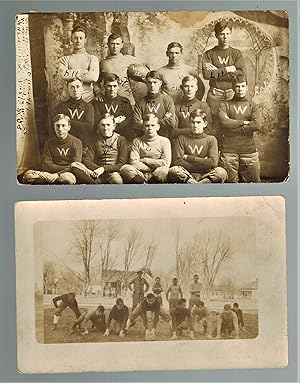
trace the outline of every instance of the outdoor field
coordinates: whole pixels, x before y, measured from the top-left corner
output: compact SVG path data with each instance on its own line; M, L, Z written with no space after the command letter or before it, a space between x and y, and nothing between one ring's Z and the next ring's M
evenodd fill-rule
M68 333L75 318L74 313L69 308L65 309L59 322L57 330L53 331L51 329L53 326L53 308L44 308L44 343L79 343L102 342L117 342L140 341L144 340L144 329L140 318L136 321L136 325L130 328L126 337L122 339L116 335L111 335L108 337L104 337L102 333L92 331L87 335L83 336L79 331L73 334ZM251 312L244 313L244 317L245 327L248 332L240 331L240 339L252 339L257 337L258 333L258 319L257 310L251 310ZM168 323L159 321L157 328L157 332L158 340L162 341L166 341L170 340L170 331ZM208 340L204 335L200 335L196 330L195 334L195 338L201 340ZM180 338L183 340L189 340L188 331L186 331L184 336ZM110 311L106 309L105 313L107 318Z

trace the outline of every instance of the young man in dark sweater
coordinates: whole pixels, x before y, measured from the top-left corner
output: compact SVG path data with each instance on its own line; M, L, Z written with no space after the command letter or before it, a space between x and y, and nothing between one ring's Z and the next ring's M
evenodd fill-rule
M186 300L187 299L183 298L177 302L176 307L171 310L170 313L172 320L171 324L172 330L172 335L171 340L175 340L182 336L185 329L188 329L190 332L190 339L195 339L194 334L193 322L192 321L191 313L190 309L186 308Z
M106 328L106 321L105 310L104 306L100 305L98 307L94 308L90 308L89 310L85 309L83 309L82 308L80 317L75 320L70 329L71 334L72 333L74 332L76 327L79 326L83 332L82 335L87 335L89 334L88 323L91 322L92 324L93 329L95 329L103 333L105 333L104 332Z
M247 332L247 331L244 326L244 322L243 311L239 308L239 304L238 303L234 303L233 305L232 312L233 310L236 314L238 319L238 324L241 331Z
M150 71L146 77L146 82L148 90L147 95L140 100L135 106L133 115L134 117L134 127L137 131L136 135L142 135L143 131L143 116L149 114L154 114L158 118L160 126L160 135L166 137L172 137L172 132L176 125L175 114L175 106L173 100L169 95L161 93L161 89L162 81L161 75L156 71Z
M247 98L247 94L248 88L246 78L242 75L238 75L232 82L235 94L233 99L220 104L219 114L222 130L222 138L220 146L221 153L219 165L226 169L228 176L228 183L244 182L249 183L260 183L260 165L258 152L254 138L254 133L258 131L261 127L261 114L258 105Z
M52 329L55 330L57 329L57 325L59 321L60 316L61 316L63 311L68 307L73 311L77 319L81 316L81 315L76 298L74 297L76 296L74 292L70 292L53 298L53 303L55 307L53 322L54 325Z
M118 94L120 87L120 79L116 74L112 73L108 73L103 75L103 79L104 87L105 94L98 96L98 98L93 101L94 110L95 114L95 127L98 124L100 116L106 113L112 114L115 118L116 127L115 131L125 137L128 141L132 141L135 136L135 132L132 127L133 119L133 112L131 104L128 98L121 96Z
M116 126L113 115L107 114L100 116L95 140L89 147L86 155L84 156L83 163L76 162L72 164L71 170L76 176L78 183L95 184L101 184L105 183L114 184L122 184L123 180L119 172L120 168L127 162L128 154L126 139L114 131Z
M70 133L81 140L83 145L83 152L85 153L89 144L91 135L92 135L94 123L94 110L93 105L82 100L83 84L81 80L77 79L72 79L67 82L67 88L69 96L68 100L59 104L56 109L56 114L64 114L70 117L71 128Z
M218 41L218 45L209 50L204 53L202 63L202 71L204 80L209 80L209 89L206 100L211 110L215 134L219 137L219 133L217 130L219 122L219 107L221 102L232 99L234 93L232 87L232 79L236 76L240 74L246 75L246 66L245 61L240 50L232 47L229 45L232 32L232 21L221 20L215 24L215 35Z
M119 335L122 339L125 335L125 330L126 324L128 320L129 315L129 311L128 307L124 304L124 302L122 298L117 298L116 303L112 308L110 312L107 320L106 329L104 336L109 336L111 332L112 333Z
M191 75L187 75L182 80L181 88L183 95L182 100L177 104L175 104L177 127L173 130L172 134L172 138L176 138L181 135L185 135L187 136L191 134L191 129L189 120L190 114L193 110L200 109L206 113L207 119L207 126L206 131L210 132L212 128L212 121L210 109L207 103L203 101L199 101L196 97L196 93L198 88L197 78Z
M70 166L73 162L80 162L82 159L82 142L77 138L68 133L71 129L70 118L63 114L59 114L54 117L54 128L56 136L47 140L44 146L42 158L42 170L28 170L23 177L23 182L30 184L76 184L76 177L71 173Z
M201 109L196 109L190 113L190 122L191 134L188 136L182 135L175 141L173 151L173 167L170 168L168 175L168 181L171 183L224 183L227 177L226 171L222 167L217 167L218 161L218 147L216 137L204 134L204 129L207 125L206 115Z

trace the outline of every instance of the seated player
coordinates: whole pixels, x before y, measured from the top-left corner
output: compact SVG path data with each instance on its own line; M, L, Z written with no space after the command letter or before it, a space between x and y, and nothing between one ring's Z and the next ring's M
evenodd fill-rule
M183 95L182 99L179 103L175 104L175 108L177 121L177 127L173 130L172 134L172 138L176 138L182 135L188 136L192 133L190 125L190 114L193 110L200 109L206 113L207 125L206 129L209 133L212 128L212 119L210 109L207 103L203 101L199 101L196 97L196 93L198 88L197 81L196 77L189 75L182 78L182 83L180 87L182 91Z
M156 299L154 293L148 293L132 312L130 313L125 330L127 331L133 325L135 320L140 316L142 319L145 330L145 339L146 341L151 334L155 340L156 338L156 331L159 318L160 315L163 319L168 322L170 321L170 317L168 313L160 304ZM147 318L147 312L153 313L152 328L150 332L149 325L149 322Z
M235 312L231 310L231 305L229 304L225 304L224 306L224 310L219 314L217 326L217 334L216 339L221 339L221 334L222 334L226 337L231 337L234 335L234 339L239 339L239 333L238 318Z
M202 81L199 77L196 69L188 65L183 62L183 49L182 45L178 42L171 42L167 48L166 54L169 60L167 65L158 69L158 73L161 75L162 81L162 92L169 95L173 98L175 104L181 101L182 95L180 90L181 82L184 76L191 75L197 80L197 90L199 86L198 96L201 101L205 92L205 88Z
M150 71L146 77L146 83L148 90L148 92L146 96L139 100L135 106L133 114L134 122L133 120L134 127L137 131L136 135L142 135L143 125L143 116L149 114L153 114L157 117L160 122L160 135L166 137L172 137L172 132L176 125L175 112L175 106L173 100L170 96L166 94L162 94L160 90L162 83L160 74L156 71Z
M188 329L190 332L190 337L191 339L195 339L194 334L193 322L192 321L191 313L190 309L186 308L186 300L187 299L183 298L177 302L176 307L171 310L170 313L172 319L171 323L172 331L172 335L171 340L175 340L182 336L185 329Z
M71 169L77 179L78 183L95 184L101 184L105 183L114 184L122 184L123 182L122 178L119 172L121 167L127 162L128 154L126 139L122 136L115 132L116 123L113 116L109 114L105 114L100 117L96 134L96 139L90 146L83 160L83 164L78 162L72 164Z
M73 311L77 319L78 318L79 318L81 314L78 305L76 298L75 299L76 296L74 292L70 292L56 297L52 300L55 307L55 309L53 321L54 326L53 326L52 330L56 330L57 329L57 325L61 316L63 311L68 307Z
M115 131L120 134L124 136L127 140L132 141L135 133L132 127L133 115L133 111L129 99L118 94L120 87L120 79L116 74L112 73L106 73L103 77L105 95L99 97L93 101L94 110L95 114L95 125L97 126L100 116L104 114L108 113L114 116L115 118L116 127Z
M67 82L67 88L69 96L68 100L61 103L57 106L56 111L57 114L63 114L68 115L70 119L71 127L70 134L78 138L82 141L83 147L83 152L86 153L89 144L93 129L94 123L94 112L93 105L82 100L83 84L81 80L77 79L72 79Z
M106 330L104 334L104 336L109 336L111 332L112 333L119 335L122 339L125 335L125 330L126 324L128 320L129 314L129 309L124 303L122 298L117 298L116 303L112 308L109 314L106 326Z
M218 147L216 137L204 134L204 129L207 125L206 115L201 109L197 109L190 113L190 125L192 132L189 136L181 136L174 142L173 159L174 166L169 170L168 181L172 183L223 183L227 178L226 172L222 167L217 167L218 161Z
M183 294L181 288L178 284L178 282L177 278L173 278L172 283L168 289L166 293L166 298L169 304L169 311L170 311L175 308L179 300L183 298Z
M197 326L198 327L202 330L198 332L202 332L205 334L207 331L207 324L208 310L203 301L197 301L199 300L195 301L193 306L191 310L191 314L194 327L195 331Z
M160 279L160 277L156 277L155 280L155 281L152 287L152 291L154 294L156 298L159 302L162 307L162 295L161 295L163 291L162 285Z
M238 320L239 329L245 332L247 332L247 331L244 326L244 324L243 311L239 308L239 304L234 302L232 310L233 311L236 313Z
M239 75L233 79L232 84L234 91L234 96L232 100L221 103L219 111L219 116L222 129L222 139L220 145L220 165L226 169L228 176L228 183L236 183L240 182L251 183L260 183L260 165L258 152L254 138L254 133L261 128L261 116L259 106L253 102L247 99L247 95L248 87L246 79L244 75Z
M104 332L106 328L106 323L105 310L104 306L100 305L98 307L89 309L90 310L82 309L81 312L82 312L79 318L77 318L70 328L70 332L72 333L74 332L76 327L80 326L83 331L83 335L88 335L89 333L88 326L88 322L91 321L92 323L92 327L96 329L101 332Z
M67 81L77 79L81 80L83 83L83 90L82 99L87 102L92 101L94 97L93 90L93 83L98 80L99 74L99 62L97 57L86 52L85 47L87 40L87 32L85 26L76 23L71 33L71 38L73 46L73 53L70 55L63 56L60 60L58 68L58 75L62 80ZM66 101L69 97L66 87L64 87L61 96L62 101Z
M47 140L43 148L42 163L42 170L28 170L23 177L23 182L29 184L76 184L76 179L70 170L70 165L75 161L81 162L82 158L82 142L77 138L68 133L71 129L70 118L63 114L59 114L54 117L54 129L56 136Z
M143 127L144 135L133 140L129 161L130 165L124 165L120 170L121 175L125 183L162 183L166 182L170 164L171 162L171 145L168 138L158 135L158 133L160 126L158 119L154 114L148 114L144 116L143 123Z

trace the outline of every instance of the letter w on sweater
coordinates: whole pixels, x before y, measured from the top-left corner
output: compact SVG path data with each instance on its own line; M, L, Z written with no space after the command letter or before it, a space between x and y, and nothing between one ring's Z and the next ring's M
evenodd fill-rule
M151 113L155 112L153 113L157 113L159 108L160 108L160 103L159 103L155 106L156 105L149 106L151 105L147 105L149 112Z
M246 111L248 107L246 104L243 108L242 105L237 105L239 106L233 105L234 111L235 109L236 114L240 114L244 115L245 111Z
M63 148L58 148L57 146L58 153L59 151L60 156L67 156L70 149L71 148L65 148L67 149Z
M203 148L203 145L201 145L200 149L196 144L193 149L190 144L189 146L188 144L188 146L191 151L191 152L193 155L197 152L198 155L200 155Z
M114 113L116 113L118 109L118 105L109 105L105 104L105 108L107 112L107 113L111 113L111 109L113 112Z
M74 118L76 114L78 120L80 120L84 113L84 111L82 111L79 113L77 108L73 110L72 111L69 107L68 110L70 114L71 118L71 119L75 119Z
M218 57L220 64L224 64L227 65L228 64L229 56L225 57L227 58L223 58L219 56Z

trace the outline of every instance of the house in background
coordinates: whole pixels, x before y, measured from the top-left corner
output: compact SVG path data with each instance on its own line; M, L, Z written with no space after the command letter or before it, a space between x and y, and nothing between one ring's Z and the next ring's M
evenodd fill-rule
M211 289L210 298L210 299L214 300L241 299L246 299L256 301L258 298L258 279L255 279L257 280L251 282L240 288L234 288L227 285L221 284L223 285L216 285Z
M257 300L258 298L258 279L256 279L256 280L239 289L239 294L241 298L249 299L253 300Z

